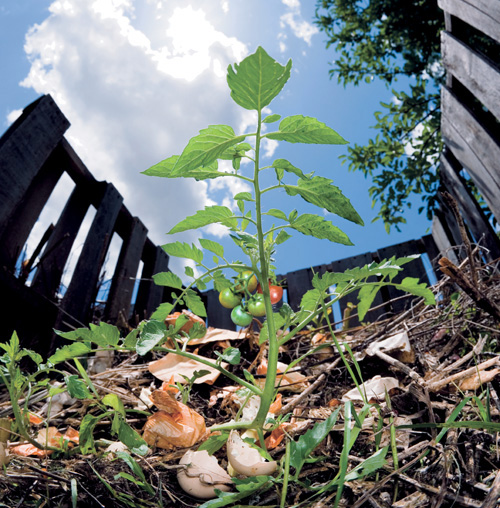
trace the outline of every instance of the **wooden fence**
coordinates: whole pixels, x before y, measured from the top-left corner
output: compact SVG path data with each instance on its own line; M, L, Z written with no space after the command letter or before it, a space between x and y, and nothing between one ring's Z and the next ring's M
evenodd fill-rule
M102 319L116 323L121 316L129 317L135 280L141 259L143 263L142 278L133 310L140 318L149 315L163 300L163 288L153 285L151 275L168 269L168 255L147 237L147 229L137 217L133 217L123 203L123 198L111 183L96 180L88 170L63 136L70 124L51 97L46 94L25 109L21 117L11 126L0 140L0 290L3 297L0 322L1 340L7 340L14 329L26 345L44 353L55 348L56 337L52 333L53 328L64 330L89 325L97 293L100 273L113 233L118 234L123 241ZM63 173L68 173L75 186L56 224L49 229L38 249L41 255L30 287L14 275L19 256L34 225ZM69 284L62 299L57 297L61 281L73 244L87 211L92 204L96 212Z
M168 255L147 237L147 229L138 218L132 216L123 203L122 197L111 183L96 181L63 136L70 124L50 96L43 96L25 109L22 115L0 139L0 289L4 302L1 307L0 340L6 340L16 329L25 345L43 353L53 349L57 342L51 329L68 329L87 325L92 319L92 311L98 289L99 276L113 233L122 237L122 246L102 319L114 323L133 314L140 319L148 316L170 294L150 281L153 274L168 270ZM483 259L488 262L500 258L498 237L465 183L464 170L476 185L497 221L500 222L500 3L495 0L437 0L445 15L446 29L442 35L443 62L446 70L446 84L442 90L442 132L446 147L442 155L440 169L443 186L456 200L473 242L481 245ZM440 255L445 255L456 263L462 254L454 246L461 245L463 240L452 211L444 200L433 221L431 234L419 239L360 255L280 275L285 289L285 300L296 310L303 294L310 288L313 273L329 271L340 271L391 257L421 253L424 257L407 265L404 276L415 276L428 283L441 276L435 265ZM31 285L15 275L15 267L27 239L50 195L63 173L67 173L76 185L56 224L49 228L37 251L40 256ZM72 246L88 209L92 204L97 210L66 292L61 300L57 295ZM380 293L367 317L369 321L401 311L409 302L389 288ZM207 305L208 325L234 329L228 311L219 306L217 292L210 290L202 295ZM143 269L136 301L132 305L132 294L139 265L142 259ZM346 299L337 310L340 316L348 303Z

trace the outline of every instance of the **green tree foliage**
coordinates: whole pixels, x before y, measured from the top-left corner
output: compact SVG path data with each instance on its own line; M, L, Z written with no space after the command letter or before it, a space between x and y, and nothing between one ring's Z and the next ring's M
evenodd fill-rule
M411 206L411 198L417 193L423 201L418 213L425 211L430 219L436 204L436 194L439 183L438 161L442 146L440 131L440 103L439 86L443 78L443 71L440 61L440 32L444 27L444 17L435 0L318 0L315 21L328 38L327 47L333 46L337 54L329 74L343 85L369 83L376 78L384 82L395 96L390 103L381 103L382 110L374 113L376 135L365 144L350 146L344 160L352 171L360 170L374 182L369 191L374 205L381 206L375 220L382 219L388 232L392 226L399 230L399 225L405 222L404 211ZM400 91L393 88L398 79L403 83Z

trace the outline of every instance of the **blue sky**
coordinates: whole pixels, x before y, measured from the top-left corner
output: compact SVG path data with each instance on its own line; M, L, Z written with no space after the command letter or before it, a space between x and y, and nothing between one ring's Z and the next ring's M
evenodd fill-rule
M300 114L317 118L337 131L351 143L362 143L372 135L373 112L379 108L379 102L392 100L391 92L377 82L344 89L328 76L329 64L335 57L333 49L325 50L325 36L313 26L315 2L294 0L204 0L94 0L19 0L15 2L0 0L0 30L2 79L0 83L0 126L4 131L25 106L44 93L50 93L73 125L65 136L97 179L111 181L124 196L126 206L144 222L153 241L160 244L176 240L196 242L200 235L221 242L231 258L241 258L223 229L215 227L168 237L165 233L181 219L210 204L232 205L232 196L245 188L227 178L207 183L186 180L167 180L144 176L140 173L160 160L181 152L188 140L210 124L229 124L237 131L251 129L252 116L231 101L225 79L227 65L239 61L260 46L283 65L290 57L293 62L292 75L283 92L270 106L272 112L285 116ZM337 158L348 151L345 146L294 145L283 143L267 146L270 161L284 157L304 171L331 178L350 200L365 222L364 228L329 214L325 216L347 233L355 245L347 247L297 234L276 253L277 272L281 274L366 252L422 236L428 232L429 222L412 210L401 233L386 234L382 222L370 223L376 214L368 193L370 183L361 174L349 173ZM27 251L32 250L49 222L55 220L71 185L62 181L33 234ZM286 211L296 208L301 213L322 213L299 199L277 193L266 205ZM179 273L183 268L178 260L172 260L171 268Z

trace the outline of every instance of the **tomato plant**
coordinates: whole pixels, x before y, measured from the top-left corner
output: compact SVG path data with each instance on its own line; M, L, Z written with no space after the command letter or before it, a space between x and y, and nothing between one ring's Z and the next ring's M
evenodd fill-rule
M330 272L313 275L311 290L303 295L300 309L294 311L284 303L279 313L273 313L272 305L282 299L282 288L268 282L275 280L274 251L289 239L294 232L344 245L353 245L348 236L324 216L323 210L358 225L363 225L363 221L349 200L331 179L306 172L282 158L262 163L264 141L312 144L344 145L348 142L334 130L315 118L301 115L282 117L276 113L267 114L271 103L280 93L290 77L292 62L281 65L260 47L238 64L228 67L227 80L233 101L245 110L255 112L255 128L237 134L231 126L214 124L202 129L188 143L180 155L172 155L143 172L148 175L167 178L191 178L203 180L231 177L251 188L234 196L236 206L211 205L182 220L168 232L173 234L191 230L198 231L205 226L217 224L228 228L231 238L241 250L244 261L231 262L226 259L223 245L203 237L199 239L200 247L177 241L162 246L168 255L187 258L195 263L197 271L187 266L185 274L193 281L186 285L182 279L170 271L154 275L155 283L178 290L179 295L174 301L162 304L150 320L143 325L136 349L141 355L165 342L158 325L180 302L199 316L206 317L206 309L197 291L204 291L210 283L220 293L221 305L234 306L230 316L238 326L246 326L252 322L252 313L266 315L260 334L260 343L267 346L267 371L263 388L222 368L219 363L200 358L200 362L219 370L260 398L259 409L252 423L236 421L211 427L215 430L255 429L262 434L268 411L275 396L275 380L278 373L278 352L294 335L315 320L324 319L335 342L331 319L331 308L339 299L353 292L358 294L358 316L362 321L380 288L390 285L425 298L427 303L434 302L434 294L416 279L408 277L397 283L395 277L413 257L393 258L354 269L345 274ZM276 208L275 191L294 199L301 199L320 208L321 214L292 212L288 213ZM193 359L197 356L185 350L162 348ZM219 160L232 161L232 171L219 169ZM344 356L343 349L337 344L339 353L351 375L355 375ZM260 282L262 294L256 298L251 295ZM238 303L228 290L243 297ZM203 258L208 252L213 266ZM270 182L268 187L263 187L263 182ZM235 270L239 275L231 278ZM329 291L334 285L335 293Z
M252 321L252 315L245 311L241 305L237 305L239 306L234 307L231 313L231 318L234 324L238 326L244 327L249 325Z
M241 295L235 294L231 288L226 288L219 293L219 301L222 306L229 309L232 309L238 305L239 305L242 299Z

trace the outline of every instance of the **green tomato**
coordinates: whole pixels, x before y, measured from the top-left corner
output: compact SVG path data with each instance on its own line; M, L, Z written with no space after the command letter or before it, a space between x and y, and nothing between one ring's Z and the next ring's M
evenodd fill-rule
M239 295L235 294L231 288L227 288L219 293L219 301L222 306L229 309L232 309L238 305L241 301L242 297Z
M255 294L248 302L248 310L253 316L258 317L262 317L266 315L266 311L263 294Z
M237 305L239 306L234 307L231 313L231 318L234 324L238 326L243 326L241 327L248 326L252 321L252 315L245 311L241 305Z
M248 292L252 293L257 288L258 282L257 278L252 271L248 270L241 272L238 276L238 281L242 281L235 286L234 290L237 292L245 292L245 287Z

